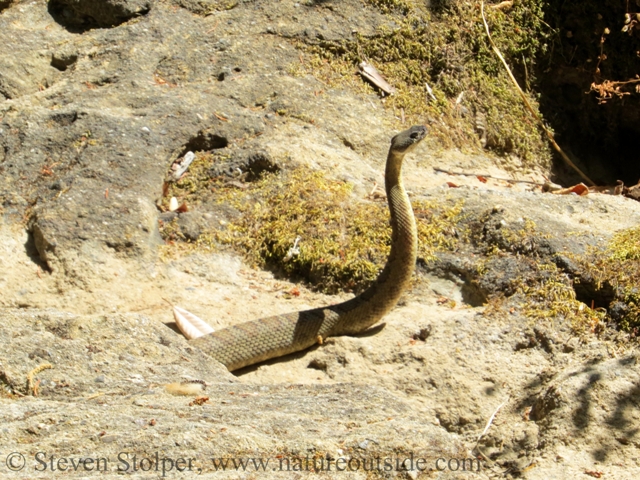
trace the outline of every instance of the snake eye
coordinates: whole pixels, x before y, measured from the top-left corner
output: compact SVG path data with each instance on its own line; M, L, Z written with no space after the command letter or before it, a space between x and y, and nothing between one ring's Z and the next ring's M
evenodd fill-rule
M415 139L418 137L418 133L416 132L414 132L410 134L410 138Z

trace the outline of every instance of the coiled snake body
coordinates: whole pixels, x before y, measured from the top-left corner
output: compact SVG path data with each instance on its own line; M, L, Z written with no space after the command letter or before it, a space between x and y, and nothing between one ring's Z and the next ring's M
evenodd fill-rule
M223 364L231 371L269 359L306 349L330 336L360 333L377 322L394 307L409 283L415 266L417 251L417 232L411 204L402 183L401 169L404 156L426 137L427 129L423 126L414 126L393 137L387 159L385 173L385 184L391 217L392 236L390 253L385 266L373 284L361 294L340 304L259 319L233 326L195 338L189 342Z

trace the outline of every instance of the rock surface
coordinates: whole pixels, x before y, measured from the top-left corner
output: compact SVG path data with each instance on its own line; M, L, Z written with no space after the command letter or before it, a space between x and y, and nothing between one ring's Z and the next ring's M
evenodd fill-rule
M557 264L573 253L601 244L616 230L640 224L640 207L633 200L603 195L555 196L509 186L505 182L455 178L431 170L434 166L506 176L491 158L443 151L428 143L407 162L404 178L413 198L437 199L450 205L465 200L463 225L511 254L485 260L475 249L440 255L434 264L419 269L419 280L381 327L361 336L330 339L324 346L232 374L194 349L175 331L165 298L207 320L216 328L263 316L341 301L349 295L328 297L247 267L234 254L202 252L166 263L158 260L158 201L170 164L188 151L206 150L227 153L232 165L309 166L353 183L355 196L362 198L383 181L382 163L390 137L400 126L378 97L331 89L312 77L291 75L291 68L304 59L295 42L369 35L392 20L355 0L318 2L96 1L0 1L0 41L5 48L0 56L0 288L0 474L10 479L21 457L8 458L11 451L25 455L24 475L44 478L83 459L78 476L103 464L115 475L119 468L136 477L165 457L166 477L178 478L217 471L212 458L271 459L264 478L283 478L279 465L300 465L301 476L308 476L303 459L338 479L337 465L353 469L352 478L382 477L439 478L568 478L582 476L629 479L640 475L637 397L640 381L637 353L606 336L575 337L567 320L533 324L516 310L503 317L483 305L489 294L514 292L513 278L534 278L533 257ZM205 380L207 401L169 395L163 385L186 380ZM179 217L185 235L198 236L205 216L219 214L210 206ZM524 228L526 218L536 223L537 231L516 241L504 232ZM379 457L384 463L373 475L354 465ZM468 472L472 458L480 458L480 471ZM425 458L420 473L411 459ZM255 475L252 463L243 475ZM295 287L301 295L287 295Z

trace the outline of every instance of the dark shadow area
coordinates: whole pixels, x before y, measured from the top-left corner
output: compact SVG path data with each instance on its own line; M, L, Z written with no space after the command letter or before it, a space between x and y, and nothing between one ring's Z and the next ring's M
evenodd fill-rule
M62 72L66 71L69 67L73 65L77 62L78 58L77 54L73 53L73 54L62 55L58 54L59 55L53 54L51 61L51 66Z
M416 269L418 273L433 275L440 278L451 281L459 285L463 301L474 308L485 304L492 292L490 292L479 284L477 276L473 271L473 264L470 262L465 262L460 255L440 254L438 252L436 261L427 262L422 258L417 258Z
M272 365L289 362L298 359L302 358L306 355L322 347L316 344L305 350L298 352L296 352L254 364L231 372L234 376L241 377L249 373L254 372L259 368L264 365Z
M545 14L545 21L557 32L545 58L539 59L537 76L540 81L536 89L540 94L540 109L546 120L556 133L557 142L590 178L600 184L614 185L616 180L621 180L629 187L640 181L640 150L637 143L640 138L640 96L635 90L636 84L619 84L618 93L601 94L591 90L591 85L606 86L608 81L627 82L640 74L640 64L637 53L640 49L640 24L634 24L624 32L626 8L631 3L612 0L590 0L583 2L549 2ZM563 184L572 184L582 180L558 158L554 173Z
M302 358L315 350L323 348L323 346L315 343L314 345L304 350L257 363L231 372L234 375L240 377L256 370L261 366L266 365L273 365L287 362ZM361 338L375 335L382 331L385 327L387 323L381 323L362 332L356 335L348 335L351 336ZM326 365L322 362L318 362L315 360L311 360L307 368L309 368L321 371L326 371ZM331 336L326 342L331 342Z
M618 367L613 371L613 367L600 369L600 365L605 359L601 356L595 357L584 364L582 369L572 373L569 377L585 376L585 380L576 393L576 397L571 399L571 421L575 429L574 436L579 437L583 431L596 422L603 421L618 433L609 442L604 442L591 452L593 459L599 462L605 461L610 452L626 445L637 444L640 427L634 417L640 406L640 381L636 381L630 388L617 394L614 404L608 404L602 419L596 418L595 411L602 411L602 392L608 389L601 384L604 380L621 375L623 370L634 371L639 359L635 355L618 359ZM563 390L567 390L562 380L554 384L554 374L545 378L536 378L525 387L529 389L544 388L535 394L522 399L517 404L516 408L523 409L532 406L529 418L539 424L543 430L548 427L554 429L554 420L549 418L554 410L561 407L566 401L563 397Z
M46 272L51 272L51 270L47 263L41 258L40 254L37 249L34 236L32 232L29 231L27 241L24 245L26 253L30 260L41 269Z
M169 322L171 323L165 323L164 325L168 328L172 330L177 334L181 336L183 336L183 335L178 326L177 323L173 322Z
M12 2L12 0L0 0L0 13L4 10L8 8Z
M61 112L55 113L50 116L50 120L56 124L61 127L67 127L71 125L76 122L79 116L77 111L69 111L65 112Z
M49 13L55 21L71 33L81 34L98 26L97 22L91 16L83 15L78 15L70 8L65 5L61 2L54 0L49 0L47 7Z
M224 148L228 146L229 142L228 137L204 131L200 131L197 135L193 137L186 143L179 156L183 156L188 152L207 151Z
M137 10L127 8L126 2L105 2L107 1L96 2L92 0L81 0L77 2L67 2L63 0L49 0L47 7L49 13L55 21L66 29L68 32L80 34L92 29L99 28L109 28L117 26L135 17L147 14L150 10L150 3L147 3Z

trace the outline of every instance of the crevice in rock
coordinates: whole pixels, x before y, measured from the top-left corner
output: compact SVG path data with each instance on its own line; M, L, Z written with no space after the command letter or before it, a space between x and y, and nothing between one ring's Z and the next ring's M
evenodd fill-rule
M186 143L179 156L183 156L188 152L207 151L224 148L228 146L229 142L228 138L225 136L213 133L201 131L194 137L193 137Z
M574 290L576 294L576 299L590 307L597 308L608 308L615 297L615 289L607 282L599 286L593 281L589 282L585 280L581 280L580 282L574 282Z
M487 301L491 293L487 289L482 287L472 273L473 269L472 265L466 266L463 265L464 261L460 258L450 257L443 254L437 261L428 264L423 258L418 258L416 266L418 270L424 273L428 273L444 279L453 281L457 283L461 283L460 291L463 301L467 304L473 307L478 307L484 305Z
M68 54L62 53L56 53L52 55L51 66L62 72L66 71L69 67L75 64L79 56L75 53Z
M9 7L13 1L14 0L0 0L0 12L1 12Z
M72 125L79 117L78 112L74 111L70 111L68 112L61 112L51 115L50 119L54 122L59 126L64 127Z
M47 6L49 13L55 21L72 33L82 33L95 28L109 28L117 26L135 17L147 14L151 8L149 0L136 0L125 2L110 0L95 1L91 0L50 0Z
M27 242L24 245L26 254L31 261L38 267L44 271L51 272L52 270L49 266L47 262L43 259L39 252L36 244L36 240L34 235L33 230L28 232Z

